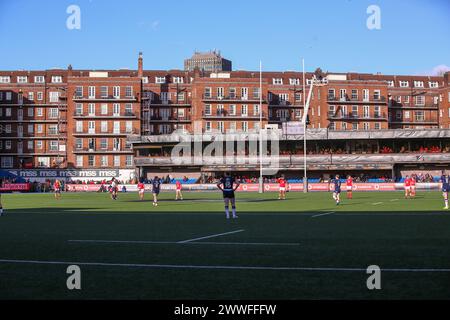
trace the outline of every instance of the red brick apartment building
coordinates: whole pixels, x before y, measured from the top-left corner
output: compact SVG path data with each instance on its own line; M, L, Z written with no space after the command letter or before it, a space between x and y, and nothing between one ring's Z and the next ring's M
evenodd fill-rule
M411 76L347 73L324 73L320 71L306 73L306 92L303 92L303 74L299 72L263 72L261 91L259 71L229 71L217 72L170 70L143 70L143 55L139 55L137 70L89 70L55 69L39 71L0 71L0 157L2 168L24 169L39 168L82 169L133 169L138 165L133 157L143 156L131 146L131 141L137 137L155 137L167 135L177 129L207 133L231 131L246 132L260 127L260 112L264 129L268 124L280 127L284 122L301 120L304 110L304 101L309 93L311 80L314 74L320 79L320 86L314 86L308 117L310 130L326 130L330 132L346 132L350 135L360 132L375 132L401 129L418 131L450 128L450 111L449 72L442 76Z

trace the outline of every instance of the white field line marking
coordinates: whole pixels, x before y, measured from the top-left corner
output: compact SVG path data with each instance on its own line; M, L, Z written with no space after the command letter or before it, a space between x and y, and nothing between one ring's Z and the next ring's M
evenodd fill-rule
M180 269L221 269L244 270L275 270L282 271L280 270L297 271L315 271L338 272L366 272L367 268L336 267L283 267L261 266L232 266L210 265L181 265L161 264L115 263L68 261L56 261L34 260L2 259L0 259L0 263L30 264L53 265L83 265L87 266L126 267L151 268ZM437 272L448 273L450 272L450 268L381 268L381 271L390 272Z
M329 212L318 214L311 216L311 218L319 217L322 216L329 215L335 213L334 210L333 212Z
M339 213L334 215L337 216L365 216L369 217L380 216L450 216L450 214L448 213L429 212L419 213L374 213L368 212L366 213Z
M299 246L299 243L263 243L251 242L247 243L243 242L181 242L159 241L144 241L122 240L68 240L68 242L85 243L103 243L107 244L111 243L126 244L168 244L191 245L250 245L271 246Z
M382 202L375 202L377 203L372 203L372 205L378 205L384 203Z
M400 200L398 199L391 199L390 201L392 202Z
M240 229L240 230L233 231L224 233L216 234L203 237L191 239L180 241L177 242L179 243L186 243L200 240L212 238L221 236L226 235L238 233L245 231L244 229Z

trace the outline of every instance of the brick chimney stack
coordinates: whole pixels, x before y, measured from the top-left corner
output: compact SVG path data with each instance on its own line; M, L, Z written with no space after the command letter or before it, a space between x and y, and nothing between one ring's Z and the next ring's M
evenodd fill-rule
M143 61L142 52L139 52L138 65L138 77L142 78L143 76Z

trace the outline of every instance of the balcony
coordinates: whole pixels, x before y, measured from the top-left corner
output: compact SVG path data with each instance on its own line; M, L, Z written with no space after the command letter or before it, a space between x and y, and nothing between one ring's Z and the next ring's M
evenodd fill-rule
M260 114L249 114L245 115L239 114L231 114L225 111L221 112L211 113L213 114L207 114L203 111L201 116L205 119L223 119L228 120L237 119L241 120L252 119L260 119ZM264 113L263 111L262 116L263 119L267 119L265 112Z
M155 116L151 116L150 119L151 122L162 122L160 123L169 122L167 123L176 122L189 122L191 121L191 117L189 116L175 116L167 117Z
M251 102L255 103L256 102L260 102L260 97L232 95L224 96L215 96L202 94L202 100L206 102ZM265 102L265 98L266 97L262 96L262 101Z
M386 113L377 114L371 115L359 115L355 113L343 114L342 114L338 112L328 112L327 117L328 120L332 120L353 121L378 121L382 120L383 121L387 121L388 119Z
M132 128L134 129L128 132L124 131L109 131L105 132L88 130L76 131L72 132L73 136L125 136L139 133L139 130Z
M269 107L280 108L286 107L295 109L296 108L304 108L304 105L299 101L292 102L288 101L278 101L274 100L276 101L270 101L269 103Z
M178 107L190 107L191 105L191 100L189 99L175 101L171 100L165 100L155 99L146 103L149 105L144 105L144 107L155 107L162 106L167 107L165 106Z
M127 149L126 148L122 150L119 148L106 149L104 148L94 148L96 147L90 148L86 147L84 148L77 148L73 150L74 155L75 154L110 154L114 153L115 154L119 153L124 154L133 152L131 148Z
M94 101L105 102L110 101L115 102L119 101L120 102L133 102L138 100L135 96L115 96L111 95L105 96L86 96L76 95L76 93L73 97L73 101Z
M360 104L358 103L367 104L386 104L387 100L385 96L372 96L367 99L356 97L349 97L347 94L346 96L341 98L333 95L328 95L326 100L330 103L335 104Z
M396 109L422 110L439 110L439 104L422 104L424 105L413 104L399 103L395 101L391 101L388 106L389 108Z
M125 118L132 119L137 118L136 114L132 112L125 112L121 114L109 114L105 115L99 114L101 115L91 114L83 114L75 111L73 114L73 119L88 118L106 119Z

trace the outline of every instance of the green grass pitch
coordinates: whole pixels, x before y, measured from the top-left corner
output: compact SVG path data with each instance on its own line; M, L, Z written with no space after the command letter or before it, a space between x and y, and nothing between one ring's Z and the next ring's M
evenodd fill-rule
M117 201L111 200L108 194L90 193L65 193L59 202L50 194L2 194L2 202L7 214L0 218L0 299L450 299L450 212L442 210L443 202L441 193L437 192L418 192L416 199L406 200L401 192L355 193L353 200L347 200L343 192L341 206L336 206L329 193L288 193L286 201L278 201L276 193L237 193L238 219L226 221L220 193L184 192L184 202L174 202L174 192L162 192L159 207L153 207L148 193L144 202L139 201L137 193L120 194ZM68 290L66 269L72 263L81 267L81 290ZM381 290L368 290L366 267L377 264L381 269Z

